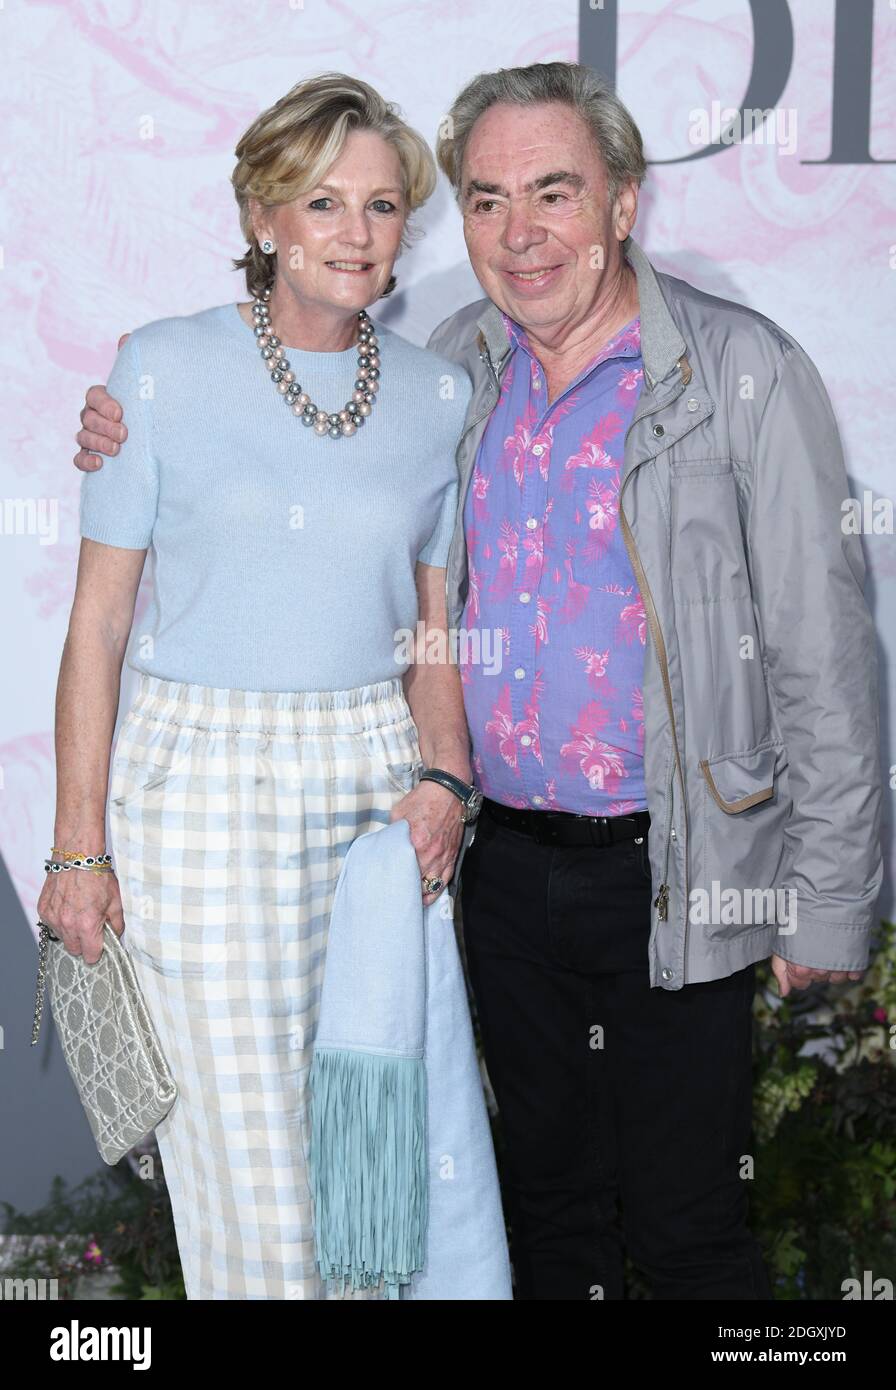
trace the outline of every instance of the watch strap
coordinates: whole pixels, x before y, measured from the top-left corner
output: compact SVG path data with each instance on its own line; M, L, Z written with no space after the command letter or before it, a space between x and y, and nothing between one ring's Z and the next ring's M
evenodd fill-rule
M420 781L429 780L436 782L454 793L464 804L468 803L472 795L476 790L474 786L465 782L453 774L439 768L426 768L420 775Z

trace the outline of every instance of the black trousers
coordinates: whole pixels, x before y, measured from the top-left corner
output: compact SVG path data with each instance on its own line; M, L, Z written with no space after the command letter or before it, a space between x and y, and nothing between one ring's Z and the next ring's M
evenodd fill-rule
M517 1293L522 1300L623 1298L623 1244L659 1299L769 1299L773 1297L757 1243L746 1226L749 1182L740 1169L751 1148L751 1057L754 966L722 979L669 991L648 985L647 952L652 912L647 847L631 841L604 848L547 848L483 815L463 863L461 881L464 941L489 1075L498 1103L506 1149L504 1179Z

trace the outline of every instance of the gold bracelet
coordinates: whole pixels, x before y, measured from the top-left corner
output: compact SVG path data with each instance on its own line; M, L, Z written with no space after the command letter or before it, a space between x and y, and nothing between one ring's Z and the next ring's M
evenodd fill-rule
M76 859L84 859L88 858L97 859L102 859L105 855L105 845L97 854L89 854L79 851L63 851L55 846L51 848L50 857L56 858L60 858L66 861Z

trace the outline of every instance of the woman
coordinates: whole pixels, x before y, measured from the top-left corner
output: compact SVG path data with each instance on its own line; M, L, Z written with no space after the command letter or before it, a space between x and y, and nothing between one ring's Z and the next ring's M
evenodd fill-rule
M400 629L444 627L444 569L456 505L455 449L471 387L456 367L374 325L364 311L388 290L409 217L435 187L435 169L426 145L367 84L331 73L299 84L251 125L239 144L233 182L249 252L241 260L252 301L151 323L132 333L115 364L108 387L125 411L119 457L82 479L79 578L61 665L57 701L57 808L53 857L103 854L107 776L124 657L147 547L154 553L154 590L130 657L140 684L113 751L109 791L113 873L50 873L39 902L40 915L87 963L99 958L104 921L127 940L149 1009L180 1091L157 1131L189 1298L325 1298L315 1263L306 1161L309 1139L307 1088L332 894L344 854L354 837L401 815L409 820L426 903L449 881L462 835L459 800L443 786L417 780L424 762L470 782L467 733L456 666L401 662L396 649Z

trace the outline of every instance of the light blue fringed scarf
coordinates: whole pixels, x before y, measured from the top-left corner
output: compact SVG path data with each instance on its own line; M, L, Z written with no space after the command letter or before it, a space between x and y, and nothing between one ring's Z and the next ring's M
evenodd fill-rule
M418 1299L511 1299L510 1272L493 1150L447 890L430 907L423 907L418 864L404 819L358 837L349 848L337 883L329 927L324 981L311 1072L311 1179L318 1265L323 1279L356 1289L383 1284L387 1297Z

